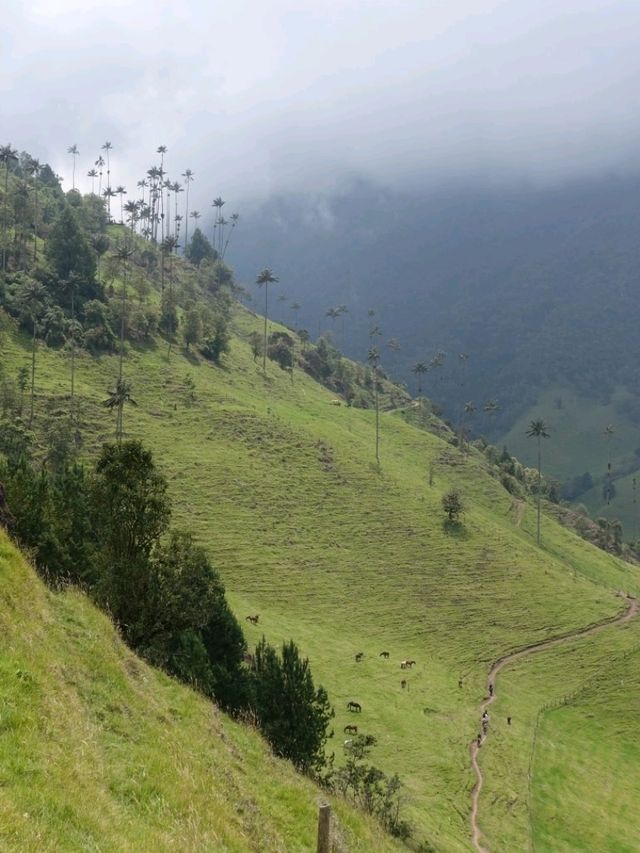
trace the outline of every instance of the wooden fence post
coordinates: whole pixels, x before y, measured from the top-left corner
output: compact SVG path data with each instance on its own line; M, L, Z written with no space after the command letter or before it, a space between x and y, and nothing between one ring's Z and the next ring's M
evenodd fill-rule
M331 807L327 803L319 806L318 824L317 845L317 853L330 853L330 834L331 812Z

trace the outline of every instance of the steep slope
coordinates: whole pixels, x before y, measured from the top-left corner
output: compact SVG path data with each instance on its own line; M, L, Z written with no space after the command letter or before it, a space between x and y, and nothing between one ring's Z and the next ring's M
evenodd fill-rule
M7 850L117 850L298 851L315 849L317 803L325 796L284 762L274 759L260 738L250 728L234 724L200 696L145 665L124 647L109 621L75 590L57 594L47 591L5 536L0 533L0 846ZM339 850L399 849L361 815L336 802Z
M260 626L246 628L252 643L264 632L273 642L292 636L299 642L337 709L336 732L354 719L345 708L351 698L364 706L355 722L380 740L374 758L388 772L398 772L406 783L408 812L421 838L443 851L468 850L470 771L467 747L477 728L476 712L489 662L510 650L544 638L566 634L620 611L616 590L639 592L638 571L580 541L548 519L543 522L543 548L534 546L535 513L517 506L474 454L464 457L440 439L405 423L401 412L381 415L382 466L373 465L373 412L331 405L332 395L298 371L291 378L272 364L265 382L253 361L246 338L259 321L238 309L231 352L221 369L159 346L129 353L125 367L139 405L126 413L126 431L144 438L172 479L176 513L196 531L222 573L237 615L260 612ZM82 356L76 376L91 455L113 428L100 403L116 369L115 358ZM589 665L600 649L596 641L577 650L575 658L549 670L542 695L534 682L525 684L519 747L531 743L537 707L565 694L567 674ZM492 804L509 789L525 803L527 778L512 774L496 743L481 760L496 750L497 771L491 773L480 815L493 827ZM65 403L67 361L62 352L40 352L38 412L41 419L47 397ZM462 527L450 532L443 523L441 494L451 487L461 489L467 508ZM13 335L6 344L5 359L15 367L25 361L27 341ZM512 850L523 844L524 824L515 824ZM407 657L418 661L413 670L401 670L398 663ZM195 398L188 391L187 376L193 381ZM366 655L360 664L353 657L361 650ZM378 655L390 651L388 662ZM626 649L624 635L618 653Z

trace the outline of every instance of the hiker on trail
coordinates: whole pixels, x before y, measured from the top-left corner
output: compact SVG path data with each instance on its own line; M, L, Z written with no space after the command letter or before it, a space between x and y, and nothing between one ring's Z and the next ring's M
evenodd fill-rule
M510 716L507 717L507 722L509 726L511 725L512 717Z
M493 683L490 682L489 685L489 694L491 698L493 695L494 690Z
M484 723L488 723L489 721L489 715L487 710L485 710L482 715L482 722Z
M478 748L481 746L482 740L482 735L479 733L478 732L477 739L477 746Z

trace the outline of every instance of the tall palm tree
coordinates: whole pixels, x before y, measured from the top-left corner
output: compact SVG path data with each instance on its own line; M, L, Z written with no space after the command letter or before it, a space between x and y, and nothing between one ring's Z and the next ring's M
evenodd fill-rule
M218 196L213 200L212 205L216 210L214 217L214 223L212 237L212 245L215 250L216 244L216 231L218 224L219 220L222 215L222 208L225 203L222 197Z
M124 204L124 211L127 215L128 222L132 233L135 232L135 225L139 218L140 206L140 202L129 200Z
M540 530L541 508L541 439L549 437L548 427L542 419L535 419L530 422L529 429L525 432L528 437L536 438L537 442L538 461L537 462L538 479L537 492L537 542L540 546Z
M165 221L164 202L164 160L164 156L167 151L167 145L159 145L156 152L161 155L161 161L158 173L158 186L159 192L160 214L161 236L161 244L164 240L164 225Z
M18 161L17 151L9 144L4 146L0 146L0 163L3 163L5 168L5 180L3 204L2 249L2 272L6 272L6 246L7 224L8 200L8 180L10 164Z
M605 487L606 491L607 505L609 505L611 500L612 485L611 476L612 472L611 455L611 440L615 431L613 424L608 424L603 431L603 433L607 446L607 470L606 485Z
M106 153L107 177L107 186L109 189L111 185L110 178L110 152L113 146L112 146L111 142L107 140L101 147ZM108 211L108 215L109 221L111 220L110 207L110 196L107 196Z
M95 166L98 167L98 175L99 179L98 184L98 196L102 196L102 186L103 168L105 164L105 161L101 154L95 162Z
M460 448L464 451L464 446L466 430L466 416L471 417L476 411L476 404L472 401L468 401L463 405L460 427L460 434L459 438Z
M231 228L223 249L222 254L222 260L224 260L225 255L233 234L233 232L237 225L239 221L240 217L238 213L235 213L230 216Z
M410 369L415 374L417 381L417 393L419 396L422 392L422 376L428 372L428 366L423 362L418 362Z
M37 260L38 220L38 180L42 167L40 162L36 158L30 157L28 164L28 168L33 177L34 183L34 217L33 221L34 237L34 251L33 258L34 264Z
M335 322L340 316L340 310L334 307L330 307L325 313L325 316L329 318L332 322L332 326Z
M92 182L92 186L91 191L92 194L95 194L95 180L98 176L98 172L94 167L87 172L87 176L91 178Z
M73 158L72 184L72 189L75 190L75 176L76 162L76 158L79 154L78 146L75 143L67 149L67 153L71 154Z
M380 359L380 354L377 347L373 347L369 349L367 359L373 370L374 395L375 411L375 453L376 461L379 465L380 460L379 457L379 383L378 370Z
M188 248L188 230L189 214L189 196L190 184L194 179L194 172L188 167L182 175L184 180L186 191L185 218L185 237L183 254L185 254Z
M172 190L174 194L174 231L176 235L179 227L178 212L178 197L180 193L184 191L182 185L178 181L174 181L172 185Z
M280 280L275 276L270 268L264 268L258 275L256 279L256 284L260 287L264 287L265 295L264 331L263 342L263 373L266 378L267 339L268 307L268 288L269 284L275 284Z
M290 305L291 310L294 314L294 326L298 326L298 313L301 307L300 303L296 301Z
M36 340L38 328L38 321L44 309L46 297L46 289L38 282L30 279L20 290L18 298L22 311L28 316L31 321L32 327L32 349L31 372L31 393L30 408L29 429L32 426L34 414L35 381L36 359Z
M107 200L108 216L108 221L111 222L110 205L110 200L116 196L116 191L108 185L101 195Z
M134 406L138 406L136 402L131 396L132 384L120 377L116 383L115 389L108 391L109 397L101 404L112 411L116 409L116 440L120 445L124 433L123 426L123 413L125 404L129 403Z
M168 357L170 357L171 353L175 330L173 327L174 296L173 287L174 279L173 258L173 254L177 249L178 245L177 238L172 235L168 235L161 245L161 262L164 269L165 257L169 255L169 330Z
M121 185L118 185L115 190L115 194L120 196L120 209L121 215L120 224L124 224L123 201L127 191L125 187Z

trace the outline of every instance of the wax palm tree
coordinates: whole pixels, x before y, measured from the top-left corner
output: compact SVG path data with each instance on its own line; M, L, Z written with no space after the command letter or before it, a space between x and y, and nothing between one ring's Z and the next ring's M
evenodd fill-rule
M422 376L428 372L428 366L423 362L416 362L411 369L412 373L416 376L417 382L417 393L419 396L422 392Z
M222 215L222 208L226 202L219 196L213 200L212 205L216 210L214 217L214 222L212 240L212 245L215 250L216 244L216 231L218 224L218 222Z
M607 445L607 473L605 490L606 494L607 505L609 505L611 500L612 486L611 473L612 475L611 450L611 440L615 431L613 424L608 424L603 431L603 435Z
M108 185L102 194L107 201L108 215L108 219L111 223L110 206L111 197L112 198L116 197L116 192L109 186Z
M185 191L182 186L178 181L174 181L172 185L172 190L174 194L174 230L177 234L178 226L178 198L180 193Z
M188 237L189 207L189 198L190 184L194 179L194 172L188 167L183 174L186 192L185 207L185 233L184 248L183 255L188 250Z
M263 340L263 373L266 378L267 339L268 307L268 288L269 284L275 284L280 280L275 276L270 268L264 268L258 275L256 279L256 284L260 287L264 287L265 295L264 331Z
M116 409L116 440L120 445L124 433L123 424L123 413L125 404L137 405L136 401L131 397L132 385L121 377L118 377L114 390L108 391L109 397L101 404L112 411Z
M21 309L31 322L32 328L32 349L31 372L31 393L30 408L29 429L32 425L34 414L35 381L36 361L36 340L38 328L38 321L44 310L46 299L46 289L38 282L29 279L26 284L22 287L18 295L18 299Z
M300 303L296 302L291 303L291 310L294 314L294 326L297 327L298 325L298 313L301 307Z
M18 161L17 151L9 144L0 147L0 163L4 164L5 170L5 179L3 205L3 215L2 238L3 245L2 250L2 272L6 272L6 248L7 226L8 204L8 180L10 164Z
M120 196L120 207L121 215L120 224L124 224L124 216L123 207L124 197L127 191L125 187L121 185L118 185L115 190L115 194Z
M37 230L38 226L38 180L42 167L40 162L35 158L31 157L28 162L28 169L34 180L34 216L33 220L34 238L34 251L33 258L34 264L37 260L37 248L38 234Z
M106 141L101 147L106 153L107 177L107 186L109 189L111 185L110 178L110 152L113 146L110 141ZM108 212L108 217L109 221L111 220L110 207L110 196L107 196Z
M72 183L72 189L75 190L75 177L76 161L76 157L80 154L77 145L75 143L67 149L67 153L71 154L73 158Z
M87 172L87 176L91 178L92 182L91 193L95 195L95 180L98 176L98 172L94 167Z
M240 217L238 213L235 213L230 216L231 228L223 249L222 256L222 260L224 260L225 255L233 234L233 232L237 225L239 221Z
M340 316L340 310L334 307L330 307L325 313L325 316L329 318L332 322L332 326L335 322Z
M460 427L459 443L462 450L464 450L464 446L466 431L466 419L472 417L476 410L476 404L472 401L467 401L463 406Z
M538 473L537 482L537 542L540 546L540 530L541 508L541 439L549 437L548 427L542 419L531 420L529 428L526 432L527 437L537 438L537 452L538 456L537 463L537 471Z
M95 165L98 169L98 175L99 179L98 184L98 196L102 196L102 186L103 168L105 164L105 161L101 154L95 162Z
M165 232L164 191L164 156L167 151L167 146L163 145L159 145L156 152L161 155L161 161L158 173L158 185L160 209L161 243L164 241Z
M135 225L139 218L140 204L138 201L130 200L124 204L124 211L127 215L128 222L132 232L132 234L135 230Z
M375 453L376 461L379 465L379 384L378 369L380 361L380 354L378 348L373 347L368 350L367 359L373 370L374 395L375 415Z

